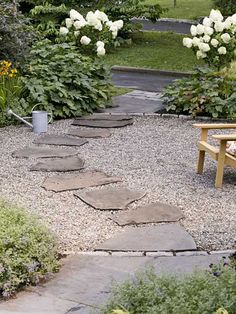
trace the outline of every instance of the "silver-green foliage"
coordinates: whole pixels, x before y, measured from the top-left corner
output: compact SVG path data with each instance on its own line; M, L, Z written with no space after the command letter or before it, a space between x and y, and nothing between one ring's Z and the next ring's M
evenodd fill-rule
M0 200L0 299L9 297L16 292L16 290L30 284L37 284L40 279L46 278L54 272L58 270L59 266L56 243L54 237L45 227L40 224L36 218L28 214L23 209L12 207Z

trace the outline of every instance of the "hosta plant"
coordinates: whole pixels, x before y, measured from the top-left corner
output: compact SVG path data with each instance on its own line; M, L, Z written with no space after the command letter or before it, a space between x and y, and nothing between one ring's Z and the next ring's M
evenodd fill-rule
M183 39L183 44L188 48L192 49L196 55L197 59L202 59L211 67L221 68L230 64L236 57L235 53L236 49L236 39L235 35L236 31L236 12L234 15L230 16L225 19L219 10L212 10L209 16L204 18L202 24L194 25L191 26L191 32L192 38L187 37Z
M65 26L60 28L60 34L65 37L66 40L71 40L75 42L82 53L89 54L93 53L99 56L105 55L106 51L106 46L109 47L113 45L120 29L123 27L123 21L121 20L113 21L115 22L109 20L107 15L104 12L97 10L95 12L89 11L85 17L75 10L73 8L70 12L70 17L65 20Z

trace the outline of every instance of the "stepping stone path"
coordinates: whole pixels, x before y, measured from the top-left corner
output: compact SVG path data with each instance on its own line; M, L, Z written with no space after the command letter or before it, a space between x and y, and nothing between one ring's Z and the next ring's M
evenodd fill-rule
M120 226L133 225L163 222L175 222L184 217L180 209L174 206L157 202L156 203L140 206L135 209L124 211L132 202L137 201L145 196L147 192L130 190L127 188L114 188L109 188L90 191L75 191L73 194L85 203L98 210L123 210L120 212L112 215L115 222ZM173 251L196 250L196 245L194 241L184 228L177 224L172 223L162 225L133 228L106 241L98 246L96 250L121 251ZM124 127L133 123L133 119L129 116L121 114L117 115L96 114L74 120L71 125L87 127L89 128L69 128L68 134L56 135L47 135L37 138L33 143L38 144L66 146L81 146L88 142L85 138L105 138L111 135L109 128L115 128ZM12 157L23 158L49 158L34 165L29 169L32 171L65 172L70 171L77 171L84 168L84 161L77 156L78 151L70 149L61 149L57 148L51 149L37 146L35 147L25 147L12 153ZM59 192L75 190L120 182L121 178L108 175L100 171L87 171L69 175L63 175L46 178L42 185L43 188L50 191ZM142 103L148 95L153 99L153 93L143 95L143 92L136 91L127 96L136 98L134 104L137 108L137 99ZM134 110L131 108L125 108L128 110ZM158 95L156 100L159 101Z
M53 159L47 160L43 162L39 162L31 167L30 170L33 171L38 171L57 172L77 171L84 168L84 162L81 158L77 157L69 157L67 158Z
M102 244L97 247L97 250L114 251L177 251L192 250L196 250L196 245L192 237L188 234L184 228L179 225L175 224L167 224L163 225L157 226L138 228L132 229L125 232L113 238L106 241Z
M73 125L82 126L94 128L118 128L127 126L133 124L133 120L121 120L117 121L105 120L93 120L77 119L71 124Z
M121 179L117 177L110 176L102 172L96 171L87 171L89 172L84 172L77 175L69 176L58 176L47 178L41 186L47 190L48 190L56 192L60 192L64 191L73 190L91 187L96 186L106 185L107 184L119 182L121 181Z
M122 210L126 209L129 204L140 199L145 196L146 193L144 192L133 191L126 188L111 188L104 190L100 190L85 192L75 192L74 195L78 197L87 204L91 206L96 209L103 210Z
M46 135L42 137L41 137L33 142L36 144L42 144L51 145L68 146L81 146L89 142L87 140L77 139L76 138L62 135Z
M111 134L112 133L108 130L104 129L82 129L72 128L68 130L67 134L70 135L79 137L84 138L105 138L110 136Z
M155 223L160 222L174 222L180 220L183 216L182 212L178 207L170 205L157 202L157 203L150 204L143 206L139 207L136 209L123 212L114 215L112 219L119 225L121 226L133 224Z
M38 147L25 147L25 148L17 150L12 153L12 157L21 158L57 158L68 157L73 156L78 154L78 152L74 150L62 149L53 149Z

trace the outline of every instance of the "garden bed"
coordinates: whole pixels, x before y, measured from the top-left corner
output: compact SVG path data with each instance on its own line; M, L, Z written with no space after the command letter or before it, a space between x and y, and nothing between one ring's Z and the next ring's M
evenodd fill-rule
M200 176L195 173L197 154L196 143L199 137L198 131L192 128L192 121L183 121L179 119L173 119L148 117L135 119L134 125L121 129L113 130L111 138L93 140L89 140L89 143L79 148L80 155L85 161L85 169L98 169L119 176L124 180L116 186L127 186L132 189L143 190L147 192L146 197L130 207L158 201L179 206L183 211L185 218L180 222L194 238L199 248L212 250L221 249L235 249L236 230L235 171L231 169L225 169L225 177L223 189L214 189L214 183L216 167L214 162L207 158L204 175ZM73 196L73 192L56 193L44 190L40 186L46 177L55 175L56 173L30 172L29 167L35 160L15 159L10 156L12 152L27 145L31 145L36 136L28 128L21 126L12 126L1 129L0 138L1 153L0 158L1 165L0 173L1 179L0 186L1 192L0 196L24 206L31 212L37 213L45 221L58 236L60 243L61 251L77 251L94 249L98 243L132 227L119 228L111 219L111 212L98 211L88 206ZM70 126L71 120L63 120L50 125L49 132L62 134Z

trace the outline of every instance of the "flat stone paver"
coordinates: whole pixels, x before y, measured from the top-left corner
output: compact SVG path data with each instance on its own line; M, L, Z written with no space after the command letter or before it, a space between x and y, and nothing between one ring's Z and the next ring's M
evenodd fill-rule
M96 114L92 114L94 115L84 116L78 119L79 120L98 120L115 121L123 121L132 120L132 117L125 115L110 115Z
M81 158L77 157L66 157L68 158L52 159L41 162L36 163L35 165L31 166L30 170L33 171L39 171L56 172L60 172L75 171L80 170L84 168L84 162Z
M110 136L111 134L111 132L109 130L105 129L98 129L86 128L82 129L72 128L68 130L67 134L70 135L83 138L106 138Z
M171 205L161 203L157 201L157 203L148 204L148 205L141 206L135 209L123 212L123 211L114 215L112 219L119 225L124 226L124 225L137 224L151 223L160 222L174 222L180 220L183 216L182 212L178 207Z
M102 172L96 171L88 171L76 175L68 176L69 175L65 176L64 175L52 177L48 178L43 182L42 187L46 189L51 191L58 192L73 190L91 187L104 185L112 183L116 183L121 181L121 178L116 177L114 176L110 176Z
M110 189L106 189L84 192L75 192L74 195L78 197L87 204L91 206L96 209L103 210L121 210L126 209L127 206L131 203L142 198L147 193L143 192L130 190L126 188L108 188Z
M119 121L103 120L86 120L80 119L82 120L77 119L71 124L73 125L95 128L118 128L127 126L133 124L133 120L123 120Z
M72 137L61 135L46 135L44 136L39 138L34 141L35 144L43 144L50 145L69 146L81 146L87 143L88 143L88 141L83 139L79 139Z
M192 250L196 250L196 245L193 239L187 232L184 228L177 224L164 224L166 225L144 227L131 229L119 234L113 238L106 241L100 245L98 245L97 250L114 251L175 251Z
M57 158L65 157L74 156L78 154L78 151L74 150L64 149L60 149L52 148L54 149L49 148L39 147L25 147L22 149L17 150L12 153L12 157L19 158L53 158L59 157Z
M78 314L99 313L99 310L96 311L94 307L100 307L106 302L110 295L112 285L112 281L119 283L132 278L136 272L151 266L157 275L164 275L168 274L177 275L190 273L197 269L200 270L209 269L209 264L219 262L223 255L218 254L216 255L201 256L161 257L156 258L150 257L135 257L91 256L77 255L68 257L63 261L64 265L59 273L55 275L54 279L40 286L30 288L33 292L20 292L16 298L0 303L0 313L35 314L60 314L73 313Z

